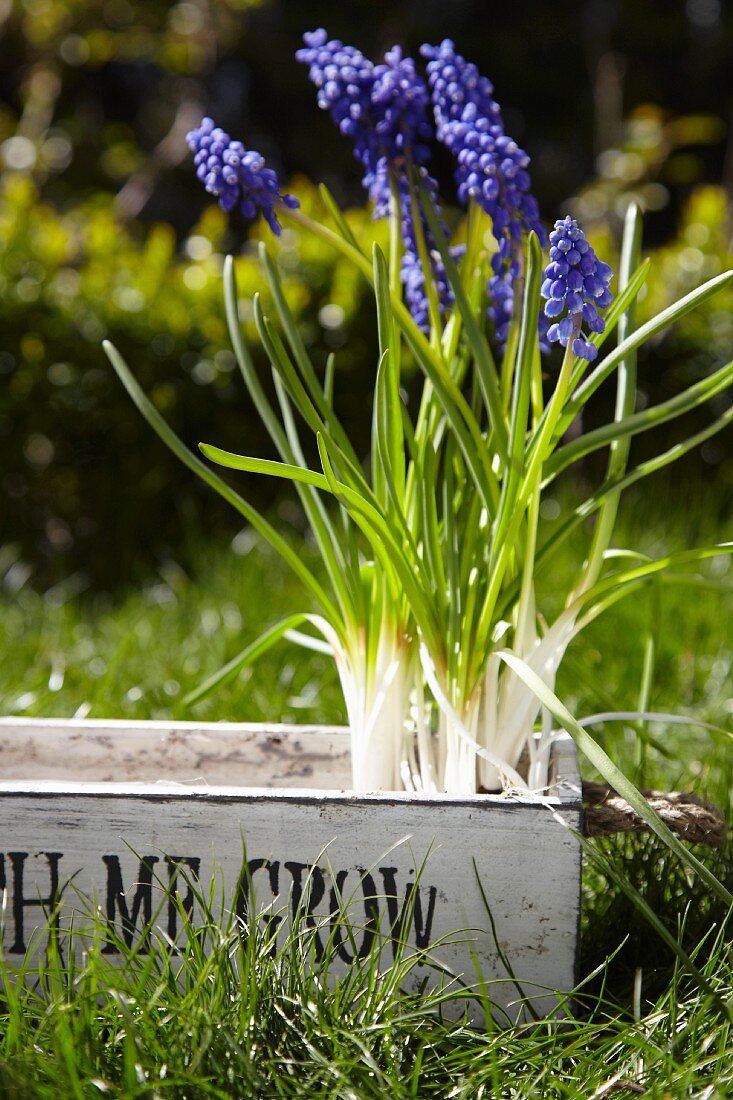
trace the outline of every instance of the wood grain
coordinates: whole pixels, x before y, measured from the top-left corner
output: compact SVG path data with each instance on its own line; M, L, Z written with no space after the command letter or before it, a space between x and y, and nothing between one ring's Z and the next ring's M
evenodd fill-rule
M2 774L0 785L0 888L7 890L5 948L11 963L39 945L50 894L62 892L62 925L97 907L111 927L137 944L147 921L175 939L180 930L171 894L186 897L188 874L206 884L219 875L231 908L244 918L287 920L300 898L323 938L330 932L339 893L346 900L360 950L369 949L377 932L388 964L402 914L410 914L407 936L412 950L426 951L462 983L473 985L477 963L505 1020L522 1018L520 987L538 1013L550 1013L575 982L581 851L570 829L580 829L581 801L575 752L568 738L557 742L554 758L555 787L543 802L497 796L419 798L405 794L354 795L345 789L348 736L343 730L152 723L70 723L6 720L0 723ZM148 781L123 778L141 766L142 756L156 763ZM414 981L441 979L427 966L413 971ZM248 870L253 893L241 888L243 869ZM351 956L346 940L340 948L344 966ZM171 751L171 770L156 772Z
M233 784L248 787L317 787L321 777L337 789L349 787L351 772L348 731L342 727L80 719L0 718L0 779L44 779L106 781L125 780L155 782L162 779L188 783Z

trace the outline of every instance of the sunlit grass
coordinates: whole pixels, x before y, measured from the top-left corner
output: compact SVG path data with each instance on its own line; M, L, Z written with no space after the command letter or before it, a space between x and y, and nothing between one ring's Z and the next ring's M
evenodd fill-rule
M0 665L0 711L7 714L260 721L343 722L346 716L330 658L283 642L249 669L192 708L183 704L184 697L269 625L289 612L308 608L307 597L276 555L255 536L246 531L200 545L189 573L171 559L141 588L116 599L73 594L73 585L40 594L27 583L12 591L21 572L16 564L6 568L2 605L3 659ZM559 675L559 693L576 715L638 708L647 647L653 653L647 709L691 715L730 729L733 712L733 641L729 627L733 611L733 575L728 558L721 557L705 570L716 588L701 588L656 581L597 620L571 645ZM648 740L624 724L608 724L601 734L622 765L641 784L693 782L725 801L729 787L717 785L708 762L712 734L693 727L651 727ZM654 498L629 499L615 544L656 555L725 538L725 525L706 518L705 501L674 508L674 490L662 484ZM582 535L550 574L539 577L540 604L553 613L552 593L577 567ZM317 553L294 537L300 555L317 568Z
M237 928L194 941L182 959L161 951L127 956L121 966L92 951L72 973L54 961L24 989L7 987L0 1011L0 1097L198 1097L478 1098L630 1097L645 1088L647 1097L716 1100L733 1092L733 1034L730 1016L687 976L623 891L591 860L585 861L581 987L575 1020L512 1032L481 1032L441 1018L441 1007L430 995L418 1001L401 996L395 972L378 973L372 962L335 989L303 967L308 943L296 934L273 957L261 928L244 939ZM302 593L268 550L241 535L234 554L227 540L202 546L190 575L170 563L143 589L110 602L53 591L44 598L26 585L4 594L0 705L4 713L342 722L338 683L326 658L283 645L191 712L181 698L275 618L303 605ZM558 690L576 714L637 707L649 637L655 650L647 707L683 713L731 729L733 662L731 591L655 585L602 618L570 649ZM733 974L727 914L657 842L638 837L594 842L615 870L638 890L723 999L730 998ZM694 790L730 811L732 740L697 728L652 726L646 738L623 722L597 731L604 744L637 783ZM655 504L629 503L618 541L656 552L726 536L705 517L703 504L674 513L660 489ZM704 857L716 876L733 887L731 847ZM712 570L714 580L730 584L730 573ZM188 978L175 979L182 964Z
M65 600L63 587L43 596L27 586L4 602L3 625L7 640L0 678L0 706L5 712L30 715L149 718L303 721L341 722L343 718L338 685L328 658L284 644L239 678L193 708L184 707L182 698L276 618L307 604L307 598L269 547L243 533L230 541L212 542L200 548L193 573L187 574L173 560L163 564L148 584L112 603L102 596Z
M629 972L629 998L618 999L616 987L624 969L617 952L628 932L619 924L607 945L612 956L578 992L575 1018L509 1029L475 1029L462 1020L450 993L403 994L400 988L420 960L404 956L382 971L376 951L337 981L330 974L333 940L316 963L313 951L314 928L296 918L292 931L276 950L263 921L244 928L221 913L215 888L197 894L197 925L177 954L155 931L151 952L141 953L114 939L121 961L114 962L100 950L110 932L102 927L97 944L70 968L52 951L20 986L2 966L5 1004L0 1015L0 1095L21 1098L112 1097L243 1098L297 1097L372 1098L545 1098L629 1096L717 1098L728 1096L733 1080L733 1034L730 1016L715 998L729 998L733 974L725 929L720 921L703 936L695 958L714 994L709 997L653 950L651 941ZM655 888L660 905L680 904L674 881L665 870ZM602 882L592 880L587 912L603 923ZM639 933L633 910L627 916L633 933ZM635 863L639 843L625 855ZM690 904L701 900L687 884Z

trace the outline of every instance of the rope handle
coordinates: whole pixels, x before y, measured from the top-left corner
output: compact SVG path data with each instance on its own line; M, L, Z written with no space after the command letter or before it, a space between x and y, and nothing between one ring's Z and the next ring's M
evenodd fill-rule
M686 841L718 848L725 843L728 831L726 820L719 809L690 793L645 790L641 792L655 811L668 827ZM582 786L584 807L583 822L583 834L589 837L603 837L623 832L648 832L649 828L629 804L607 785L584 781Z

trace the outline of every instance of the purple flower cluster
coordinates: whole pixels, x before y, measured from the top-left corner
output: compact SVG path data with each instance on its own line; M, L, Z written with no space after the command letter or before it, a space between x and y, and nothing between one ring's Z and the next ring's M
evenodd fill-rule
M572 349L576 356L591 361L597 357L597 348L587 340L580 328L584 322L593 333L603 333L606 324L597 310L608 308L614 297L608 286L613 274L609 265L598 259L576 220L568 216L562 220L558 220L550 237L550 263L546 269L541 294L547 300L544 311L547 318L556 319L567 308L567 314L561 321L550 324L548 340L561 343L565 348L572 339Z
M419 253L416 228L410 196L411 185L407 177L399 179L398 187L400 199L402 236L405 248L401 265L401 279L405 287L405 298L412 317L420 329L427 333L430 328L430 313L425 282L425 274ZM437 249L423 214L420 214L420 227L425 243L433 282L436 288L437 299L443 316L450 307L454 299L440 254ZM437 196L437 183L424 168L420 170L420 186L427 199L440 214ZM453 260L456 264L465 252L465 246L451 246L450 251ZM447 226L441 221L441 225L445 238L449 236Z
M389 207L388 168L405 168L407 154L416 166L423 165L428 160L432 130L426 116L429 100L427 88L417 73L412 59L403 57L400 47L395 47L386 54L383 64L375 65L359 51L336 40L328 40L327 31L322 28L304 35L305 47L297 51L296 59L309 65L309 78L318 90L318 105L328 111L341 132L353 141L355 155L364 168L364 184L376 206L380 217Z
M397 182L404 246L401 276L405 286L408 305L417 324L426 331L429 326L429 314L424 272L418 254L410 197L410 167L420 170L421 184L437 207L437 185L423 167L428 158L432 129L427 117L430 100L428 90L412 59L403 57L401 49L397 46L386 53L383 64L374 65L356 49L329 38L323 28L304 35L305 47L296 52L296 59L309 65L309 78L318 89L318 106L328 111L342 133L352 140L355 154L364 169L363 183L374 204L376 218L389 214L391 194L390 177ZM452 305L452 296L442 264L425 222L422 227L430 257L432 271L443 313Z
M255 150L247 150L241 142L232 140L227 133L215 125L211 118L204 117L197 128L186 135L187 144L194 154L197 175L209 193L217 197L220 206L226 211L231 211L237 204L246 220L253 221L261 214L275 234L279 235L281 228L276 213L276 207L280 202L291 208L299 207L298 199L288 194L281 194L276 173L266 166L264 158Z
M394 193L399 209L404 247L401 275L409 310L424 332L431 326L425 275L432 279L443 316L453 304L453 296L438 249L424 217L424 203L431 203L443 223L437 196L437 184L426 169L433 129L428 117L431 102L439 139L455 157L459 201L474 201L490 216L497 245L489 281L490 313L499 344L506 343L523 262L522 241L525 232L534 231L543 245L548 242L530 186L529 157L504 130L501 111L494 99L492 84L445 39L439 46L424 45L420 51L427 60L427 85L413 62L394 46L376 66L357 49L332 39L323 28L304 35L304 46L295 57L309 66L309 78L317 89L319 107L328 111L341 132L353 142L354 152L363 169L363 183L374 204L376 218L388 215ZM548 340L572 345L575 354L591 360L597 352L580 330L583 322L594 332L602 332L605 325L598 312L611 302L609 266L597 260L578 225L569 217L556 223L551 239L550 262L541 291L548 303L539 319L540 347L549 350ZM208 117L187 136L199 178L227 212L238 205L247 220L263 215L275 233L281 232L276 212L278 204L298 207L295 197L280 193L277 177L258 153L233 140ZM418 236L424 237L427 265L421 261ZM454 247L450 252L457 261L464 249ZM554 322L567 306L568 316Z
M446 127L453 123L473 121L478 118L486 120L490 126L496 127L496 135L502 134L504 129L500 109L493 97L494 90L491 81L480 74L476 66L456 53L454 43L449 39L444 39L440 46L423 45L420 52L428 61L427 70L437 128L438 139L443 142Z
M458 166L455 174L459 200L466 205L472 199L490 216L498 248L491 261L494 274L489 282L490 311L499 343L505 343L513 310L513 287L522 270L521 240L524 232L534 230L543 245L547 240L536 200L530 192L529 157L505 131L500 109L494 100L492 83L480 74L475 66L456 53L454 43L446 38L438 47L424 45L420 51L428 60L427 69L439 139L455 157Z
M389 163L398 164L402 157L408 156L415 165L424 165L430 156L429 143L432 139L433 133L427 115L430 103L428 89L416 70L414 60L403 57L401 47L395 46L385 54L384 63L376 66L374 70L375 78L371 96L374 115L377 148Z

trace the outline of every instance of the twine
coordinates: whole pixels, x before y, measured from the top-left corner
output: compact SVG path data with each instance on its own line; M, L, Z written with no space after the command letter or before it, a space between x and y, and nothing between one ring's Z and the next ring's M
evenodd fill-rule
M644 790L643 795L664 823L684 840L713 847L721 847L726 840L728 831L725 819L720 810L691 793ZM603 837L623 832L649 832L649 827L630 805L607 785L583 781L584 812L583 817L583 833L589 837Z

